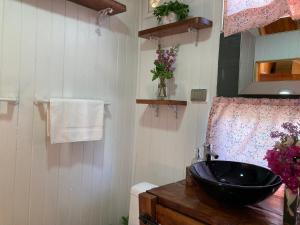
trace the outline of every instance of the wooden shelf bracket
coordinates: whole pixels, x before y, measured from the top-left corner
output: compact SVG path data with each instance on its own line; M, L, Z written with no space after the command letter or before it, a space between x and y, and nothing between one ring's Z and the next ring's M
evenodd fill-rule
M182 106L186 107L187 105L187 101L183 100L162 99L137 99L136 102L138 104L147 104L150 108L155 109L155 116L158 117L159 115L159 107L162 106L169 106L167 107L174 111L177 120L178 116L178 106Z
M109 14L110 16L125 12L126 12L126 5L123 4L118 2L115 0L68 0L70 1L83 6L89 8L98 12L103 10Z
M202 29L211 28L213 23L209 20L205 18L199 17L192 17L194 18L189 18L185 20L179 21L173 23L162 25L144 30L139 31L138 33L139 37L143 38L148 39L152 36L155 36L161 38L166 37L172 35L188 32L192 32L196 30L198 30L197 31Z

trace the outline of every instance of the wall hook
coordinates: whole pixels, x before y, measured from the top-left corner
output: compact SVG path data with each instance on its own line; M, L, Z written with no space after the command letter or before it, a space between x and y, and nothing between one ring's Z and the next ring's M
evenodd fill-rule
M101 10L97 12L97 22L98 28L97 26L96 33L99 35L101 35L101 28L107 20L110 14L111 15L113 13L113 9L111 8L108 8Z

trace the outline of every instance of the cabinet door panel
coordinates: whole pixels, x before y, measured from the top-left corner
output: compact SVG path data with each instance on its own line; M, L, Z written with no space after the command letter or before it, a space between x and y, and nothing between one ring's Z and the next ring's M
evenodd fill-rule
M157 205L156 208L156 214L157 220L160 225L202 225L207 225L186 216L164 207L160 205Z

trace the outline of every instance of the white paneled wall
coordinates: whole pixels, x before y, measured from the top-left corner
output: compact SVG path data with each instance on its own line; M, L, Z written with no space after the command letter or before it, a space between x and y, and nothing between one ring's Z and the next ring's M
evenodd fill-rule
M136 110L135 159L135 168L133 176L135 182L146 181L161 185L181 179L185 176L185 167L191 163L194 148L202 145L205 139L208 114L209 112L212 98L216 93L219 44L219 39L221 27L222 0L210 1L212 0L186 0L190 5L191 11L191 15L204 17L213 21L213 28L200 31L197 46L195 43L196 37L196 33L187 33L161 39L163 47L168 47L177 43L181 44L177 62L177 69L175 75L175 80L171 86L175 85L175 90L172 90L172 98L186 99L190 100L190 92L192 88L208 89L208 101L205 103L193 103L189 101L186 108L180 106L179 118L176 120L174 112L166 107L161 107L159 117L155 117L155 112L145 105L138 105ZM140 98L150 98L155 96L155 91L157 88L157 82L152 82L150 71L153 67L153 62L156 56L155 51L157 43L140 39L138 85L137 96ZM156 21L152 18L148 19L141 18L140 28L148 28L154 25Z
M128 195L131 182L132 140L133 138L137 60L137 37L139 0L127 0L121 1L127 5L128 12L110 18L101 30L101 37L96 32L96 12L63 0L0 0L0 97L19 97L21 103L17 106L9 105L7 114L0 114L0 225L119 225L120 216L128 214ZM113 104L107 108L105 119L105 136L104 141L71 144L51 145L46 137L45 112L43 106L34 106L33 101L36 96L41 98L58 97L91 98L105 99Z

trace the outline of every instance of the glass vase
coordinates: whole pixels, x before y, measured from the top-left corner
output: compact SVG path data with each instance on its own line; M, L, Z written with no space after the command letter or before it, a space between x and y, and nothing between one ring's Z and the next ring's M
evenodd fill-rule
M161 99L163 99L167 97L167 91L166 80L164 78L160 78L159 80L158 89L158 93L157 97Z
M287 187L285 187L284 198L284 208L283 221L284 225L297 225L297 212L299 196L299 191L298 193L294 193Z

